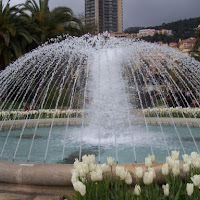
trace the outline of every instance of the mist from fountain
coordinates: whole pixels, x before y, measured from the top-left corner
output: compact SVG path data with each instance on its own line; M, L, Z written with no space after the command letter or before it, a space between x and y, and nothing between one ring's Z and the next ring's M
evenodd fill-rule
M183 153L194 150L199 153L199 142L194 138L199 137L196 133L200 130L199 111L200 84L199 75L200 63L192 58L176 50L158 45L132 39L125 39L113 38L106 33L102 35L94 36L85 35L79 38L68 37L64 40L52 40L35 50L20 58L0 73L0 112L1 116L0 127L1 136L0 158L6 160L11 159L8 154L15 160L25 144L24 139L30 125L34 121L32 133L26 146L25 161L30 161L34 151L42 158L43 162L47 162L52 147L59 152L59 159L63 161L68 154L69 149L68 144L72 143L78 151L80 160L86 147L95 147L98 155L98 161L102 162L102 155L106 149L113 149L113 155L118 163L121 150L131 149L129 159L133 162L137 162L141 151L155 155L159 148L167 155L175 148ZM48 120L48 131L42 144L35 145L39 130L44 118ZM162 112L164 112L177 139L176 146L173 146L162 120ZM59 119L63 119L64 128L60 140L59 147L54 147L55 128ZM184 138L177 123L177 119L184 123L187 137L191 138L194 149L188 149L183 142ZM11 145L11 139L17 123L21 123L18 136ZM189 108L190 116L196 125L196 130L192 127L187 114L181 106ZM158 124L156 133L149 120L154 118ZM75 119L78 128L71 132L71 119ZM168 107L179 107L180 109L177 115L173 109ZM149 106L153 111L153 117L147 112ZM43 152L36 151L42 145ZM191 109L192 104L197 110ZM187 97L183 91L187 91ZM9 149L12 144L12 151Z

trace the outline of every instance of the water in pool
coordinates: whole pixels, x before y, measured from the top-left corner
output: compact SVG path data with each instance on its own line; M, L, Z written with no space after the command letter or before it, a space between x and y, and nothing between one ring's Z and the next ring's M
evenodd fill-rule
M104 134L104 136L99 143L98 137L96 133L86 127L82 130L81 127L75 126L69 126L67 132L64 153L64 161L62 161L62 155L66 130L66 126L53 126L50 142L46 159L46 163L73 163L74 159L79 157L80 143L80 134L82 133L82 154L95 154L98 160L102 163L106 162L106 158L109 156L116 158L116 154L119 163L131 163L135 162L134 152L133 149L135 149L136 155L136 160L138 163L143 162L146 156L151 153L151 146L156 157L157 162L165 161L165 157L168 155L167 150L167 146L170 151L175 150L180 151L180 155L182 155L183 151L181 147L180 142L177 136L174 132L174 126L163 126L164 138L158 125L149 125L149 132L145 132L145 126L141 125L133 126L133 134L126 132L120 135L117 135L116 146L115 143L115 137L110 134ZM30 162L44 162L45 154L50 127L39 127L37 131L30 154ZM23 162L27 162L34 131L34 128L26 128L22 137L16 156L15 161ZM21 131L21 129L14 129L11 133L6 144L1 160L12 161L13 157ZM179 133L186 153L190 153L193 151L197 151L188 130L186 126L176 126ZM200 147L200 137L198 128L192 127L191 128L197 144ZM2 148L7 135L7 130L0 132L0 147ZM133 135L133 141L131 140Z

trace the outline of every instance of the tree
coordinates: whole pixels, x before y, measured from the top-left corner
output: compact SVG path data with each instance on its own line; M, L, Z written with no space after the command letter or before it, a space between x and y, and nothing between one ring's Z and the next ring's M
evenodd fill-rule
M9 63L22 55L26 50L26 45L24 44L29 44L33 42L33 39L36 43L37 39L33 37L35 36L31 36L31 35L27 29L31 27L27 21L28 19L26 14L17 6L10 7L9 2L3 8L3 4L1 0L0 3L0 53L0 70L4 69Z
M93 35L97 34L98 30L97 32L97 25L93 24L95 23L86 24L85 21L85 15L83 14L79 14L78 18L81 22L81 28L80 26L81 32L82 35L86 34L90 33L89 34Z
M196 41L192 54L199 62L200 60L200 29L198 29L196 35L196 39L197 37Z
M39 0L39 4L37 4L36 0L27 0L24 5L23 3L24 9L29 11L31 15L31 19L32 23L38 26L42 31L40 37L42 42L45 42L48 38L52 38L62 34L79 35L81 34L80 31L81 22L76 18L75 18L73 13L71 9L67 7L57 7L50 11L49 6L49 0Z

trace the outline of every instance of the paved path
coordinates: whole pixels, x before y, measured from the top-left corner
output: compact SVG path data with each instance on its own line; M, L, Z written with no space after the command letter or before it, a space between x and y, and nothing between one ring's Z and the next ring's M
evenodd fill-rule
M63 195L70 195L70 194L73 190L72 188L62 187L51 187L31 186L27 186L22 185L8 184L0 183L0 200L63 200Z

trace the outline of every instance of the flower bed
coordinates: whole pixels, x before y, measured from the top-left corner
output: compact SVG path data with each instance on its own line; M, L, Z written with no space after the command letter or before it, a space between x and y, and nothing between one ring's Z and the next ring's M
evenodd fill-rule
M170 117L170 116L174 117L178 117L183 118L181 117L190 118L200 118L200 108L190 108L174 107L176 108L171 107L169 108L150 108L144 109L144 113L146 117L157 117L157 114L160 117Z
M200 155L193 151L190 155L184 154L182 164L179 159L179 152L173 150L171 156L166 157L166 163L163 164L161 168L161 172L165 179L165 184L159 185L157 181L157 174L155 168L151 166L155 161L155 156L149 155L145 160L145 168L140 167L136 167L134 175L122 166L116 165L114 167L114 159L110 157L107 160L107 164L95 164L95 155L84 155L82 158L82 162L75 160L71 179L75 192L72 199L82 200L80 199L89 200L123 200L121 199L130 200L189 200L196 200L200 199ZM183 180L179 174L184 173L184 178ZM65 198L69 199L71 198L67 197Z
M41 119L56 117L54 118L64 118L71 117L69 118L78 117L82 116L83 110L72 110L74 109L68 110L62 110L58 109L54 110L46 109L41 109L39 110L21 111L22 110L18 111L13 110L11 111L1 111L0 114L0 121L3 120L12 120L23 119L27 118L27 117L31 119L35 119L39 117L39 115Z

